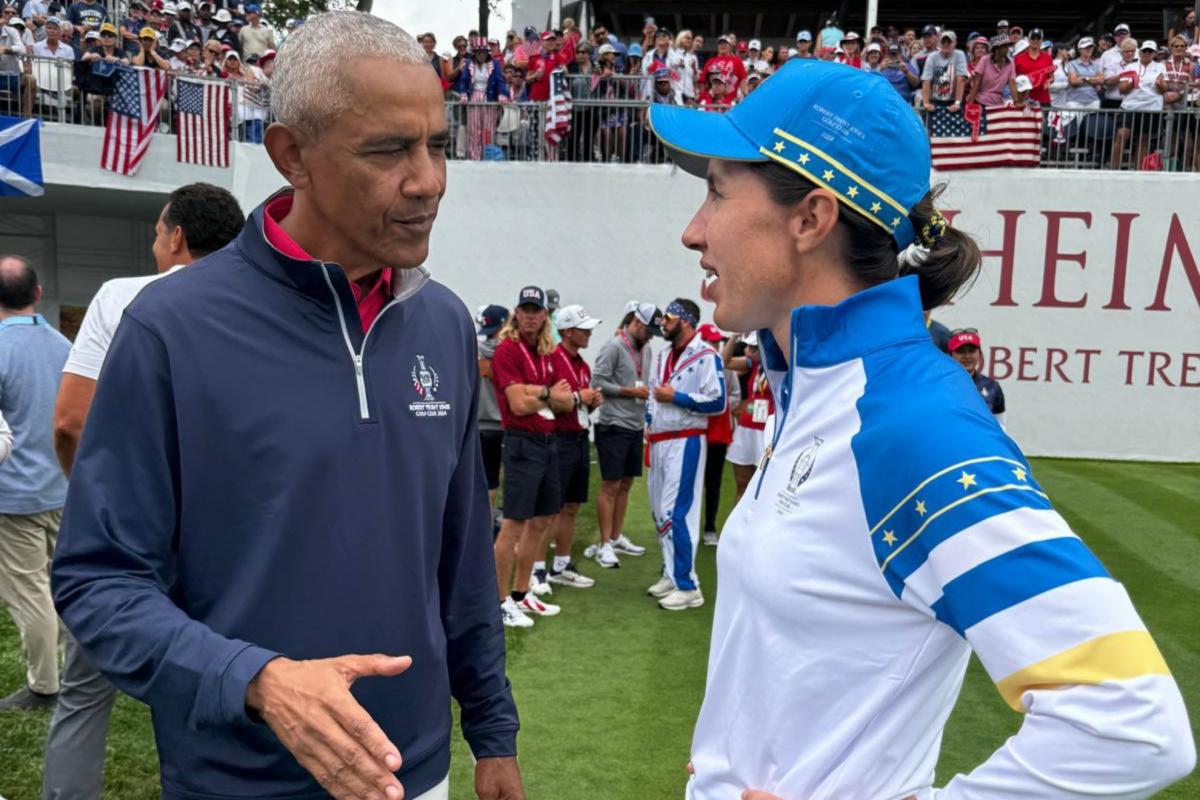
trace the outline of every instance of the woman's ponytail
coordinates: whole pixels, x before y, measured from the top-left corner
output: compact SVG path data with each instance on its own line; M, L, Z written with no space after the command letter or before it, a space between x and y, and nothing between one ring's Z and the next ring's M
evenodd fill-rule
M910 212L909 218L917 235L917 241L897 255L898 275L912 273L918 276L923 308L930 309L946 304L961 290L971 284L978 275L982 258L978 245L971 236L951 226L934 206L934 199L941 194L943 187L939 186L931 190Z

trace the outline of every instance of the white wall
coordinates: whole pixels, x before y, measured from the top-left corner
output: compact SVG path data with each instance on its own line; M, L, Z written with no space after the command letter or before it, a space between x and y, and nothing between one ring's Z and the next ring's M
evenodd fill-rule
M940 206L956 213L955 225L976 234L987 256L980 280L964 297L935 316L950 325L980 327L991 372L1002 381L1009 400L1009 430L1030 454L1186 461L1200 461L1200 229L1194 209L1200 207L1200 182L1194 175L1001 170L953 174ZM677 295L698 298L701 275L696 256L683 248L678 238L704 193L702 182L668 167L453 162L431 246L430 266L436 277L458 292L470 309L491 301L511 306L519 287L531 283L560 290L564 303L580 302L612 328L630 298L664 304ZM176 163L173 136L155 141L138 177L126 178L98 170L100 131L49 125L42 136L51 198L71 187L82 193L92 187L161 196L182 183L203 179L231 189L248 210L283 184L261 147L237 144L229 170L184 167ZM114 226L108 254L63 241L68 226L57 223L55 255L76 265L57 290L77 296L113 270L115 253L137 247L141 228ZM86 241L105 241L105 227L74 219L69 230L97 233ZM1112 298L1121 273L1125 275L1123 297ZM89 260L98 266L89 274L82 267Z

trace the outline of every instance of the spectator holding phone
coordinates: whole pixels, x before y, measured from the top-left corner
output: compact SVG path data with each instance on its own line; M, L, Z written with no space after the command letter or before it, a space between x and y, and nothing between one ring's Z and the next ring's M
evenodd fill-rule
M915 66L904 53L900 44L892 43L887 46L887 53L880 70L880 74L890 83L907 103L911 103L914 93L920 85L920 79Z

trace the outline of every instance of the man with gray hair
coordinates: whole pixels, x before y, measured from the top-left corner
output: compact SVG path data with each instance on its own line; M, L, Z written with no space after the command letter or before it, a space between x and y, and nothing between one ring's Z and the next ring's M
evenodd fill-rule
M53 576L58 611L89 657L118 687L151 705L166 800L189 798L448 798L452 695L460 703L462 731L476 758L474 789L483 800L525 800L515 756L518 719L505 672L504 632L495 599L491 525L475 415L479 382L474 327L464 305L422 267L446 178L447 131L441 88L413 37L386 21L353 10L317 14L292 34L278 55L272 86L278 121L266 130L265 148L290 187L265 201L231 245L145 287L126 311L106 357L77 456ZM332 71L326 65L353 46L357 57Z

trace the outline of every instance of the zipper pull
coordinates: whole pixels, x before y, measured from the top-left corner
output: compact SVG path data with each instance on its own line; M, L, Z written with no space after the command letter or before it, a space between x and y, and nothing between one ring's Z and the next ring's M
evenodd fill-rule
M363 367L363 358L361 354L355 354L354 359L355 369L357 377L363 378L364 374Z
M759 463L759 470L765 470L773 454L773 446L769 443L765 448Z

